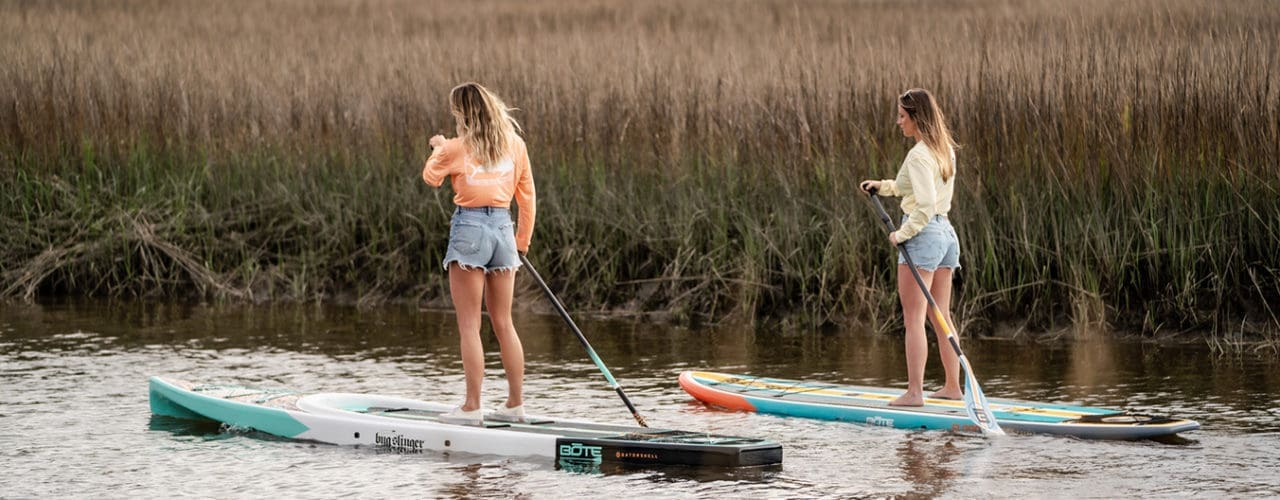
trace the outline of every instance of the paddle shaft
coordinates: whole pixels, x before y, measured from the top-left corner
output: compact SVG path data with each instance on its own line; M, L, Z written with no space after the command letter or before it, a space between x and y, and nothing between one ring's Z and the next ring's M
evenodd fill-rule
M933 313L937 323L941 328L953 350L959 359L963 368L968 375L967 379L972 386L971 391L977 398L978 411L972 412L974 418L982 429L986 432L1003 434L989 408L979 385L952 329L943 312L936 302L916 267L910 254L905 247L905 242L901 242L896 245L901 252L911 273L927 301L930 309ZM881 219L891 234L896 229L878 197L874 188L870 190L871 199Z
M578 339L587 352L589 356L600 370L611 386L625 404L641 427L648 427L644 417L640 415L633 404L589 343L586 337L569 315L566 309L549 287L525 255L520 254L520 259L564 321L576 335Z

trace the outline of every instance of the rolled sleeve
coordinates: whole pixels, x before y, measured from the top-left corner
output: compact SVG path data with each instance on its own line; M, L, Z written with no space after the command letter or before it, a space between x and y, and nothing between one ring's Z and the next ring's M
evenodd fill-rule
M878 190L878 194L884 196L900 196L895 180L891 179L885 179L880 181L880 186Z
M434 187L440 187L443 183L444 179L451 174L459 154L460 141L456 138L448 141L441 147L434 150L424 165L422 176L424 182Z

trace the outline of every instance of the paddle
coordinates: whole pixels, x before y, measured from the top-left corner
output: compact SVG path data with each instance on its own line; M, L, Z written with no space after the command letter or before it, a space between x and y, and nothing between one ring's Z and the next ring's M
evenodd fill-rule
M938 325L940 325L956 355L965 374L966 389L964 393L964 399L966 412L984 434L995 435L1004 435L991 410L971 367L943 313L933 298L903 243L896 245L903 255L908 267L925 297ZM871 189L869 193L872 201L882 221L891 233L896 229L876 194L876 189Z
M560 315L576 335L590 357L603 374L606 379L625 404L641 427L648 427L646 421L638 412L621 387L613 377L608 369L591 346L585 336L568 314L565 308L539 274L524 254L520 254L520 258L523 263Z

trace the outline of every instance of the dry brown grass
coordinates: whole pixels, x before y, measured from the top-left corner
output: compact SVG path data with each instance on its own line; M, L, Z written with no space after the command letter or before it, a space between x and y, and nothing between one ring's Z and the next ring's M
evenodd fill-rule
M268 147L296 154L320 150L362 157L393 151L411 159L423 154L427 135L451 130L443 96L459 80L482 80L524 110L520 117L541 154L670 167L691 155L748 159L893 157L900 149L893 139L891 98L909 85L929 87L947 104L963 140L983 156L1028 149L1022 140L1038 140L1048 160L1100 157L1131 158L1138 147L1163 149L1188 140L1276 155L1280 10L1267 2L1140 1L802 2L751 1L320 2L301 0L205 2L4 2L0 21L5 150L71 147L81 140L126 147L142 135L158 143L196 146L218 153L244 154Z

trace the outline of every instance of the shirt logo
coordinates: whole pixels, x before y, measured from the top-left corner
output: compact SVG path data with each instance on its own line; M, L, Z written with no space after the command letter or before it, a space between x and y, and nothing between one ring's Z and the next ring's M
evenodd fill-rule
M495 164L486 168L476 165L468 161L464 168L465 172L464 176L467 184L474 186L483 186L508 185L512 183L514 178L514 163L508 158L504 158Z

